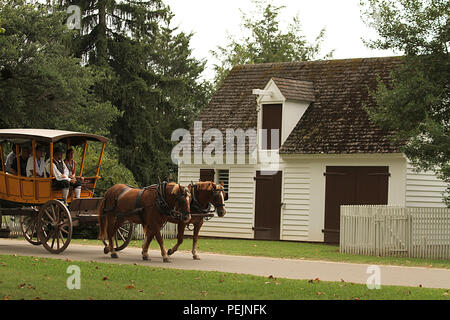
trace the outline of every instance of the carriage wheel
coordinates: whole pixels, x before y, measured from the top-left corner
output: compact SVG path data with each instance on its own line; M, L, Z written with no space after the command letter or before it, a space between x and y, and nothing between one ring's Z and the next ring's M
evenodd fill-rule
M41 243L39 240L38 236L37 227L37 215L33 215L35 216L20 216L20 224L23 235L28 242L34 245L40 245Z
M125 222L127 223L122 224L117 231L113 239L114 247L115 247L115 251L119 251L122 250L127 247L130 242L132 239L134 231L134 224L130 222ZM108 246L106 241L103 241L103 242L106 248Z
M57 254L63 252L69 244L72 236L72 221L70 213L67 207L59 200L50 200L43 205L39 211L37 225L39 239L43 245L49 252Z

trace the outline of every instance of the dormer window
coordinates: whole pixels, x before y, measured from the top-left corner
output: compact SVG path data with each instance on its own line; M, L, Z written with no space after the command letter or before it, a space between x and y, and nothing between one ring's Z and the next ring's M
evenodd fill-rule
M263 89L253 89L253 94L258 95L257 102L259 107L258 120L258 129L262 129L259 137L259 141L260 150L279 150L306 111L308 107L314 100L314 87L312 82L289 79L279 78L273 77L266 85Z

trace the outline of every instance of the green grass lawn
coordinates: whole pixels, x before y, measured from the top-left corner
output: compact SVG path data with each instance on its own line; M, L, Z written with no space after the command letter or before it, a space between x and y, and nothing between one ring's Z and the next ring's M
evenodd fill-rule
M201 257L201 252L208 252L235 255L252 256L258 256L299 259L314 260L321 260L341 262L392 265L433 267L440 268L450 268L450 260L437 260L410 258L382 257L347 254L339 253L339 245L329 245L321 243L290 242L284 241L269 241L228 239L200 238L198 245L198 251ZM72 239L73 243L103 245L99 240L86 240ZM179 250L190 251L192 246L192 239L185 239ZM170 248L177 242L173 239L169 239L165 241L166 250ZM156 240L153 240L150 247L151 250L160 250ZM142 240L131 242L129 246L142 247Z
M80 299L124 299L221 300L251 300L255 299L270 300L284 299L288 300L331 299L347 300L386 299L394 300L403 299L450 299L450 290L413 287L383 286L378 290L370 290L364 285L345 282L326 282L318 280L294 280L216 272L188 271L133 265L107 264L103 263L72 261L5 255L0 255L0 299L65 299L69 300ZM80 289L69 290L66 285L69 275L66 269L71 265L77 265L81 271Z

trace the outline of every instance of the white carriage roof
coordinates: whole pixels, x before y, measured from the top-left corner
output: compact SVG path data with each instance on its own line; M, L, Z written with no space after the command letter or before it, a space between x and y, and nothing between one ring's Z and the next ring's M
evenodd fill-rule
M72 145L80 143L85 140L98 141L103 143L109 140L105 137L98 135L86 133L59 130L47 129L0 129L0 140L28 140L35 139L40 141L51 142L57 142L64 139L69 138Z

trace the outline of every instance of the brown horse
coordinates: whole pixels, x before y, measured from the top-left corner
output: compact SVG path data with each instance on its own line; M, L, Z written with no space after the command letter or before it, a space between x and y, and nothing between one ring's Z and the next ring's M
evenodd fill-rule
M226 195L223 187L223 183L218 185L210 181L200 182L194 185L190 184L188 187L192 197L191 208L192 219L188 223L171 219L167 221L178 224L177 242L174 247L168 250L168 255L171 255L177 251L178 247L182 244L184 236L184 232L187 225L192 223L194 225L193 242L192 249L193 259L198 260L200 259L196 251L200 229L204 222L204 218L206 214L212 212L210 209L211 203L214 207L219 217L223 217L226 213L224 201L226 200Z
M148 249L150 243L154 236L155 236L159 244L164 262L170 262L164 246L160 230L165 224L169 218L187 223L191 220L190 207L191 196L187 188L175 183L164 183L140 189L135 188L122 184L117 184L106 191L102 202L99 208L99 223L100 227L99 238L101 240L109 239L109 246L104 247L104 254L111 252L111 258L119 258L114 249L113 238L119 227L126 221L138 224L142 224L145 233L145 237L142 248L142 256L143 260L149 260Z

